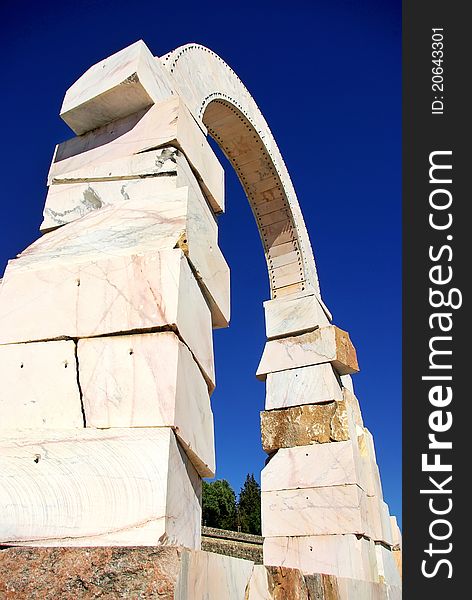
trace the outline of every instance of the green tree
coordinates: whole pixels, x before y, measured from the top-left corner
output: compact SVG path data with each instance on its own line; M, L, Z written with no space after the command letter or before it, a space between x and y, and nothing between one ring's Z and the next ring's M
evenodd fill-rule
M235 493L228 482L225 480L217 480L212 482L203 481L202 498L202 522L205 526L231 530L236 530L236 498Z
M261 492L260 487L255 479L253 474L247 474L245 482L240 491L238 505L239 524L242 532L261 535Z

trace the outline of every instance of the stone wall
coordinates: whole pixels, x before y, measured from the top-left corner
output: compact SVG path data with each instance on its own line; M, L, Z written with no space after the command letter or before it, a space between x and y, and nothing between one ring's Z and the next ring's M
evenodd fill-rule
M257 564L262 564L263 560L263 537L256 535L202 526L202 550L216 553L228 556L250 560Z

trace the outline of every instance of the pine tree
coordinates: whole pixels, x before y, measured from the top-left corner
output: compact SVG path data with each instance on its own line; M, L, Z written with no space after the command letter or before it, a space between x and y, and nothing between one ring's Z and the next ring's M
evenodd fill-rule
M261 535L261 492L260 487L255 479L253 474L247 474L245 482L240 491L238 505L238 520L242 532Z

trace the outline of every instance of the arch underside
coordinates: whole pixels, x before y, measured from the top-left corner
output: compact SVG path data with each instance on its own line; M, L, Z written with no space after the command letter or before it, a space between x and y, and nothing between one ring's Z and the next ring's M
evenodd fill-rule
M271 159L255 129L240 111L224 99L213 100L207 105L203 117L203 122L212 138L216 141L235 170L247 196L256 221L266 257L272 297L275 298L305 290L306 282L297 229L291 217L291 211L282 185Z
M243 187L253 212L264 248L270 283L271 299L306 292L314 293L321 300L314 257L305 224L291 180L275 141L266 122L251 95L234 72L220 57L210 50L197 44L191 44L178 48L161 59L179 93L185 101L193 116L217 143L234 168Z

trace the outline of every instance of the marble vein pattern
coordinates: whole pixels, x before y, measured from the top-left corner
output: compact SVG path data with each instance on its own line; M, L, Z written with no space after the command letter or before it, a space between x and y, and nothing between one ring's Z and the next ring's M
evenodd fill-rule
M330 321L315 294L306 294L303 295L284 297L266 301L264 303L266 334L268 339L296 335L316 328L330 325Z
M171 428L116 428L104 430L84 429L79 430L59 429L49 432L16 430L2 433L0 444L0 504L1 508L0 529L1 544L36 546L73 546L182 544L190 548L198 548L200 543L201 495L201 481L186 455L179 447Z
M271 340L267 342L256 374L260 379L265 380L268 373L330 362L339 374L353 373L359 371L356 354L348 333L334 326L327 326L315 330L311 332L300 335Z
M217 243L217 226L201 194L190 187L183 187L156 195L151 180L133 180L135 197L104 207L48 233L25 249L17 258L9 262L6 272L48 267L66 262L70 264L110 257L151 252L180 247L188 258L195 275L210 306L214 327L226 327L230 317L230 277L229 268Z
M175 97L159 102L150 107L59 144L56 148L48 176L48 186L55 180L67 178L69 173L88 168L94 168L98 165L164 147L174 146L183 152L213 209L217 213L224 211L224 173L221 165L202 132L179 97Z
M46 200L41 231L46 231L80 218L89 212L129 199L139 200L145 197L154 198L156 203L163 193L181 187L190 187L197 197L200 211L210 223L212 231L212 239L217 240L217 227L216 218L187 160L181 151L173 147L164 147L108 162L93 165L68 173L63 177L54 178L51 183ZM148 185L138 185L145 180Z

